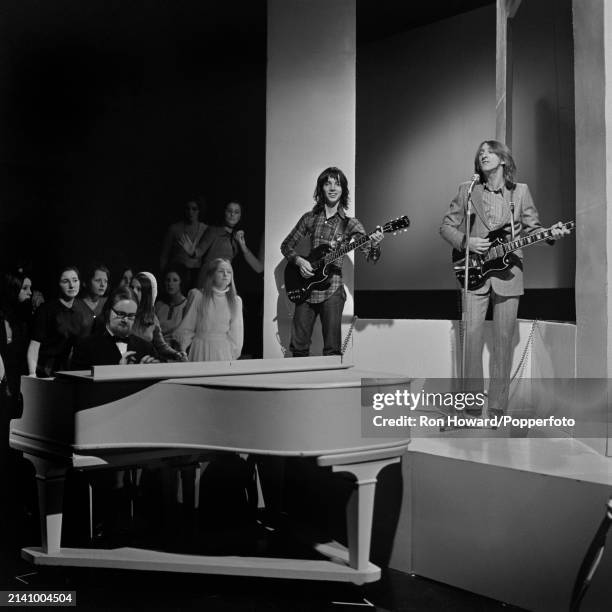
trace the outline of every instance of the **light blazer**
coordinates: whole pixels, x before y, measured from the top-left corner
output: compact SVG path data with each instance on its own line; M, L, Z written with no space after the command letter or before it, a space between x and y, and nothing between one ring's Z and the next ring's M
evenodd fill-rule
M503 233L507 240L511 239L510 212L510 202L514 201L514 219L515 237L526 236L542 228L538 214L527 185L522 183L517 183L513 191L503 186L503 197L507 207L502 224L495 227L489 226L484 210L483 195L484 187L480 184L475 186L472 192L472 208L474 212L471 228L471 236L485 238L492 231L503 227ZM440 228L441 236L457 250L464 250L465 224L465 213L467 197L470 181L460 184L457 194L451 203ZM504 271L490 274L485 284L473 292L479 294L487 293L491 287L495 293L501 296L516 296L524 294L522 262L522 251L518 249L516 263Z

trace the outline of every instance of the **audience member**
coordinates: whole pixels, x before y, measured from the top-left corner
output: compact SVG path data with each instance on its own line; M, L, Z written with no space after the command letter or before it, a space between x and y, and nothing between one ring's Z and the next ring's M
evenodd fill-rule
M110 271L104 264L96 264L90 268L86 276L83 291L83 302L90 308L95 318L101 315L107 298L105 297L110 284Z
M154 276L148 272L139 272L132 280L131 286L138 300L138 309L132 330L133 334L153 344L162 360L169 361L188 361L185 352L173 349L164 339L159 321L154 311L154 305L157 294L157 282Z
M120 280L118 286L130 287L132 280L134 276L134 268L130 266L125 266L120 275Z
M106 303L103 313L104 329L102 333L85 338L76 344L72 361L72 369L79 370L90 369L93 365L134 364L155 363L159 362L159 357L153 345L132 333L138 305L138 299L132 288L120 286L112 292Z
M20 376L28 374L27 357L27 351L30 338L33 311L32 300L32 283L30 278L24 275L22 271L5 274L3 285L0 291L0 356L3 362L7 396L17 398L20 388Z
M232 263L235 257L241 252L245 260L253 270L259 273L263 271L263 264L251 251L247 246L245 232L238 227L243 214L243 208L241 202L231 201L225 206L223 226L211 226L207 229L196 251L202 255L202 265L198 279L197 287L203 287L208 266L213 260L224 259Z
M29 375L43 377L53 376L56 371L69 369L71 356L74 345L77 340L89 335L93 324L93 313L78 297L80 286L79 270L74 266L67 266L61 270L59 280L60 296L56 299L46 302L37 310L27 354L28 371Z
M189 361L233 360L240 356L243 342L242 300L237 294L233 278L232 266L228 260L220 258L212 261L207 268L202 290L194 289L189 292L187 311L183 320L174 334L182 350L189 348Z
M172 267L166 269L163 277L164 283L163 282L164 291L155 303L155 312L160 324L164 339L171 345L176 342L173 337L173 333L181 322L184 316L187 303L187 299L182 292L182 284L183 280L179 270Z
M180 270L185 279L187 288L195 287L201 265L201 259L202 253L198 247L208 226L200 220L199 216L205 207L205 199L201 197L187 202L184 208L184 219L169 226L164 239L160 259L160 269L164 270L169 265L176 267Z

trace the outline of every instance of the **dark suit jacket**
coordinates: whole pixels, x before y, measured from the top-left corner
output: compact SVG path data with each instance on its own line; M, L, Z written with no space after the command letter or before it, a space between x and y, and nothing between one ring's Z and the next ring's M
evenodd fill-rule
M85 370L89 369L94 365L114 365L119 364L122 356L120 351L115 341L106 330L103 333L85 338L76 345L72 358L71 369L76 370ZM135 351L134 359L137 364L143 356L149 355L159 360L158 353L152 344L136 336L129 336L127 342L127 351Z
M509 210L510 202L514 201L514 222L516 238L530 234L541 229L538 212L534 204L527 185L518 182L513 192L504 186L503 191L503 196ZM457 250L461 250L465 248L463 244L465 233L465 210L468 190L470 182L460 184L458 193L453 200L440 228L441 235L446 240ZM487 293L492 286L494 293L503 296L515 296L524 294L522 264L519 263L500 273L492 273L482 288L474 291L474 293ZM471 229L471 236L486 237L490 231L499 229L488 225L483 206L483 185L475 185L472 194L472 200L474 213L474 220ZM505 238L510 240L511 232L509 221L504 227ZM521 263L523 254L519 249L515 253Z

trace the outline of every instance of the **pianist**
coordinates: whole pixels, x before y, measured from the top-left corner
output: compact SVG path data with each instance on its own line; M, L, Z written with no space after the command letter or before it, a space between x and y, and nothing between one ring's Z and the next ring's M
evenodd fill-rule
M159 362L159 357L156 350L152 344L132 334L132 329L136 315L137 307L137 299L133 290L129 287L121 286L113 291L106 303L103 313L105 324L105 328L102 333L88 337L76 345L71 365L73 370L86 370L95 365L133 364L138 363L142 364Z

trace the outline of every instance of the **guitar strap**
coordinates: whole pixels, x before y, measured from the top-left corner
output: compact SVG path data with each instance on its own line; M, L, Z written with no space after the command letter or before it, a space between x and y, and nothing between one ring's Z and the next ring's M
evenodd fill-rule
M511 221L511 233L512 241L516 240L515 239L515 227L514 218L515 206L514 197L515 189L514 187L511 191L510 198L510 203Z
M338 231L341 227L341 234L345 234L344 233L348 224L348 217L340 217L340 221L336 225L332 236L330 240L330 245L333 250L334 247L335 239L338 233ZM338 268L337 262L331 262L329 265L336 266L334 267Z
M333 236L332 237L330 241L331 242L333 243L338 232L338 230L342 225L342 229L341 234L344 234L347 226L348 224L348 218L346 217L341 217L341 218L340 222L336 225Z

